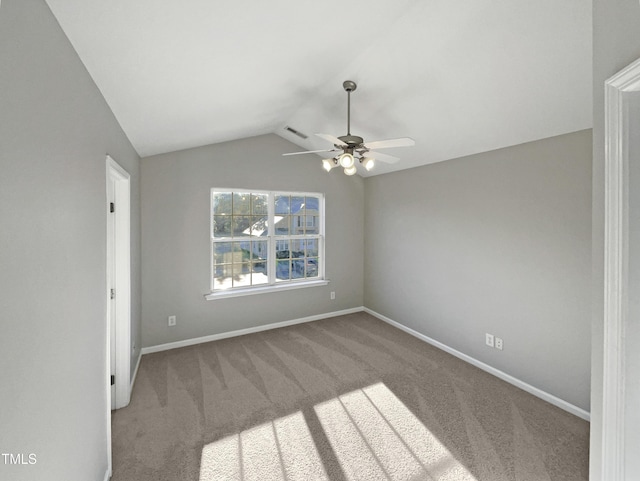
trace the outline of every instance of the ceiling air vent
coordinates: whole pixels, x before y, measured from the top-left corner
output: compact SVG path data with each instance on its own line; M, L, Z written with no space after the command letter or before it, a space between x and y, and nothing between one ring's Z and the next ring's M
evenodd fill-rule
M285 130L296 135L297 136L303 139L307 139L308 137L308 136L301 132L300 132L293 128L289 126L285 126Z

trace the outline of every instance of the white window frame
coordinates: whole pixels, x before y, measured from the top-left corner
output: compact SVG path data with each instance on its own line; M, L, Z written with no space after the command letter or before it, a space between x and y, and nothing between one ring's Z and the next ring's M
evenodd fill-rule
M210 223L210 253L210 292L204 295L207 300L211 300L281 291L293 289L322 286L326 285L330 282L325 277L325 199L324 193L275 190L271 191L243 188L212 188L210 195L210 207L209 211ZM216 242L242 241L238 238L214 238L214 219L213 210L214 194L222 192L260 194L268 196L268 218L269 232L267 236L259 238L247 237L241 239L250 240L266 240L269 253L267 260L268 283L254 286L234 287L222 290L214 290L214 277L215 273L214 254L214 246ZM313 196L319 198L319 224L318 234L310 235L291 234L287 235L276 235L274 227L275 209L275 199L276 195L301 196ZM276 246L278 242L301 239L307 239L311 237L318 238L318 276L312 279L305 278L301 279L276 280Z

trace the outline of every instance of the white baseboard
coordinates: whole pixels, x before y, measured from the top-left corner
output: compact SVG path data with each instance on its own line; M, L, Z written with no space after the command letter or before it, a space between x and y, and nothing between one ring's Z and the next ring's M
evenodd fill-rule
M105 481L109 481L111 478L111 471L108 467L105 473L104 480Z
M590 413L553 395L531 385L495 368L427 336L416 331L370 309L365 307L363 310L375 317L393 326L404 331L413 336L483 370L519 388L556 406L587 421L590 421Z
M331 312L302 318L243 329L201 337L179 341L148 347L144 347L140 350L142 355L178 348L239 336L303 323L360 312L365 309L361 306L359 307Z
M425 335L420 333L366 307L358 307L349 309L337 311L291 320L206 336L142 348L131 384L132 390L142 355L169 350L248 334L334 317L355 313L363 311L413 336L485 371L525 391L585 420L590 422L590 413L574 405L478 360Z

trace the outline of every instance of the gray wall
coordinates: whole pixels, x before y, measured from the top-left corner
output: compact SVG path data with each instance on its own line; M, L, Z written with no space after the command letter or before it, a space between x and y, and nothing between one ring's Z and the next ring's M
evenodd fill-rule
M0 9L0 122L0 330L0 449L2 453L37 454L37 464L30 466L8 466L0 459L0 480L37 480L102 481L107 467L106 435L105 354L106 267L105 157L108 152L132 174L132 248L134 341L139 335L140 308L139 217L139 159L76 54L43 0L3 0Z
M561 136L367 179L365 183L365 270L365 305L373 310L579 407L589 410L591 222L591 130ZM499 351L485 346L485 332L504 338L504 351Z
M604 278L603 274L604 244L604 82L620 70L640 57L640 3L636 0L593 0L593 78L594 100L593 155L593 292L592 385L592 409L590 463L590 479L600 481L601 457L602 413L603 334L603 300ZM637 453L637 445L628 445L631 452L628 458L627 479L640 479L640 468ZM640 350L637 342L635 346L627 345L628 361L633 365L640 363ZM637 304L640 300L639 296L630 290L630 304ZM640 399L637 395L635 399L628 401L632 409L637 409ZM636 433L640 430L635 426Z
M283 157L282 153L300 150L296 146L275 135L267 135L144 158L141 163L143 293L142 298L143 346L151 346L362 306L363 298L363 217L364 181L358 176L346 177L339 168L329 173L322 170L320 158L314 155ZM327 286L208 301L203 296L210 291L210 193L211 187L245 188L249 189L322 192L326 194L326 276L332 281ZM177 325L169 328L166 320L169 315L177 315ZM330 291L336 291L336 300L330 300Z

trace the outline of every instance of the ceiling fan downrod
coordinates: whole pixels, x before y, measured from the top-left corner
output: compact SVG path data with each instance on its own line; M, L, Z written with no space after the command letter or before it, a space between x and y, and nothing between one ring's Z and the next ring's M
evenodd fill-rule
M347 121L347 136L351 136L350 129L350 98L351 92L356 90L357 86L358 85L354 82L349 80L347 80L343 82L343 87L347 93L348 94L348 98Z
M336 138L346 144L346 146L336 145L336 147L341 148L346 151L345 149L350 149L352 154L353 150L359 147L361 147L364 141L362 137L351 135L350 128L350 98L351 92L355 91L357 87L356 83L350 80L343 81L343 89L347 92L348 96L347 109L347 134Z

